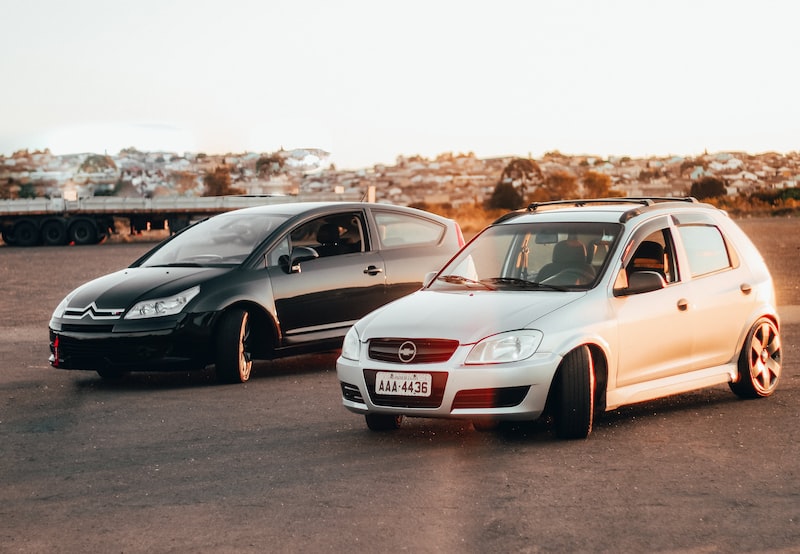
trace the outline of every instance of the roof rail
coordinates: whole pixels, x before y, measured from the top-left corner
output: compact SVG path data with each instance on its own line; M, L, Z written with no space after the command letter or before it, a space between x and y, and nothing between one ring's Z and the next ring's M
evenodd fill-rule
M698 203L697 199L693 197L612 197L609 198L564 200L530 203L527 208L527 212L534 212L541 208L548 207L569 205L577 207L582 207L588 204L606 204L629 203L640 204L644 206L650 206L656 203L665 202L687 202Z

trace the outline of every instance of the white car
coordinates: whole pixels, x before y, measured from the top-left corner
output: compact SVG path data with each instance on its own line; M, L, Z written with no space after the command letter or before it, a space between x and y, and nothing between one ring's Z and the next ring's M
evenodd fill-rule
M690 198L621 198L541 203L504 216L481 232L439 272L428 276L421 290L369 313L348 331L336 366L345 409L364 415L370 430L399 428L403 417L471 419L477 429L493 428L498 422L535 420L546 414L559 437L584 438L590 434L595 414L621 406L725 383L741 398L767 397L774 392L781 374L780 325L772 279L760 254L750 240L724 212Z

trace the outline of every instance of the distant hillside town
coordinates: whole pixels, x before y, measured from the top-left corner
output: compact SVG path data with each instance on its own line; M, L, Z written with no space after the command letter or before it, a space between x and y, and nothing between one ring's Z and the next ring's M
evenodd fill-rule
M398 156L394 165L379 165L357 170L339 170L328 162L330 154L320 149L281 150L277 152L215 155L161 152L143 152L130 148L113 155L87 153L56 156L48 151L19 151L8 157L0 155L0 198L64 197L69 198L105 195L152 197L165 195L180 196L208 196L208 175L222 168L229 177L229 190L239 194L260 195L293 195L306 199L338 197L345 199L366 199L369 190L374 201L405 205L428 204L448 204L455 208L485 201L498 184L504 169L516 156L480 159L472 153L462 154L444 153L430 159L419 156ZM608 175L614 190L629 196L687 196L692 183L709 176L723 181L728 196L766 189L782 189L800 186L800 152L751 154L740 152L705 153L694 157L671 156L662 158L600 157L588 155L567 155L554 151L534 160L545 174L569 173L579 180L589 171Z

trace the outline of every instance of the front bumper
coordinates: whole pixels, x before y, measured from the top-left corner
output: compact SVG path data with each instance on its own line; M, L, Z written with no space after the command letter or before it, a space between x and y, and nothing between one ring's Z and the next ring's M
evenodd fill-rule
M449 363L402 365L366 360L354 361L340 357L337 361L337 373L342 390L342 401L345 408L357 414L375 413L396 414L414 417L513 420L536 420L544 411L551 383L562 357L556 355L541 353L523 361L507 364L469 366ZM398 373L429 373L432 377L432 391L429 397L391 396L376 394L374 382L377 370Z
M176 371L200 369L213 362L213 340L212 331L215 313L198 314L179 314L175 316L136 321L119 321L111 325L79 325L51 320L50 329L50 364L58 369L145 371Z

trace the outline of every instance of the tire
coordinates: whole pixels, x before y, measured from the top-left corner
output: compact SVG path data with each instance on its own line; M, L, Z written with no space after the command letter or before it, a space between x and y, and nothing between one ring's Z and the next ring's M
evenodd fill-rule
M553 416L556 434L559 438L568 439L586 439L592 430L594 411L595 383L594 366L588 346L582 346L572 351L566 355L560 364L554 384L554 405Z
M37 245L40 240L39 230L34 222L29 220L21 220L14 225L13 232L13 243L18 246L27 247Z
M742 347L738 363L738 376L736 381L729 384L732 391L738 396L746 399L767 397L773 394L780 378L782 365L781 361L782 355L780 335L774 322L766 318L761 318L753 326L749 332Z
M252 366L252 355L249 347L250 333L250 319L249 314L245 309L236 308L228 311L223 314L218 326L216 334L216 369L217 379L223 383L243 383L249 380Z
M369 414L365 414L365 418L367 426L370 430L378 432L396 430L400 427L404 418L402 415L386 414L371 413Z
M15 246L16 244L13 239L13 233L5 229L1 232L3 242L8 246Z
M78 245L84 245L95 244L97 241L97 229L95 225L92 221L85 219L79 219L70 226L70 231L69 233L71 241Z
M41 234L43 243L48 246L61 246L66 244L68 236L66 227L63 221L59 220L52 220L45 223L42 227Z

